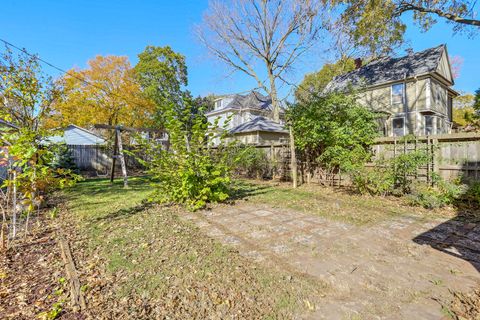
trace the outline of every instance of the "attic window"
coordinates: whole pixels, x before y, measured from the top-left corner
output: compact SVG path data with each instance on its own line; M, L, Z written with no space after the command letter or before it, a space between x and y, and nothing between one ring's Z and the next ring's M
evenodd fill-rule
M391 99L392 105L397 104L403 104L404 102L404 84L402 83L398 84L395 84L391 86Z
M221 100L217 100L215 103L215 109L221 109L222 105L222 100L220 99Z

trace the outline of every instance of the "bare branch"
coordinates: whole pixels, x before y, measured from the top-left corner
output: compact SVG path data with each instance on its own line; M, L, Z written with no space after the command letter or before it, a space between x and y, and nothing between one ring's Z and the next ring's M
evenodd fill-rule
M480 20L472 19L465 18L455 14L443 11L439 9L434 8L430 8L419 6L409 2L402 2L397 6L395 13L396 16L400 16L403 13L409 11L415 11L423 13L429 13L437 15L451 21L458 23L475 26L480 27Z
M313 46L322 27L319 21L321 9L325 8L322 0L237 0L221 1L215 0L210 3L209 11L204 16L203 27L199 33L200 39L209 52L232 68L242 72L255 79L259 87L266 91L272 98L274 113L274 119L278 120L279 102L277 90L277 82L286 84L284 74L291 69L300 56ZM266 79L261 78L265 75Z

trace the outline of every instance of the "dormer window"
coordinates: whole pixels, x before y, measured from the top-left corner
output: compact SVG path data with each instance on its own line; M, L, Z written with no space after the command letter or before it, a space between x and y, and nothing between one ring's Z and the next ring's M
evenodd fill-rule
M398 84L395 84L391 86L391 101L392 105L399 104L403 104L404 102L404 84L402 83Z
M215 109L221 109L222 107L222 99L218 99L220 100L215 101Z

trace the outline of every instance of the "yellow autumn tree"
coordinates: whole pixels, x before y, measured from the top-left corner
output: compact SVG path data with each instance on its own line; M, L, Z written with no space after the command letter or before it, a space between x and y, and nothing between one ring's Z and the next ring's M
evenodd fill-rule
M73 124L84 127L88 127L95 124L121 125L135 127L149 127L154 125L154 117L155 107L154 103L143 95L141 88L134 76L133 70L127 56L103 56L99 55L88 62L88 67L82 70L78 69L71 70L57 82L63 93L54 105L54 110L51 116L45 124L48 127L59 127Z

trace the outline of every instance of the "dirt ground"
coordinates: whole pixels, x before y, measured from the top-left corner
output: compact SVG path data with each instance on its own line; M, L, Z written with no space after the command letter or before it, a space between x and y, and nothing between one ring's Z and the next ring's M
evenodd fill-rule
M52 222L43 215L32 218L29 234L25 239L21 236L12 244L8 251L0 253L0 319L24 320L37 319L84 319L85 317L71 309L68 295L69 289L65 274L55 231L55 227Z
M262 204L240 201L234 206L219 206L213 209L195 213L185 214L183 218L194 223L206 234L238 249L241 254L264 265L279 268L293 275L301 274L326 283L330 286L327 294L317 300L311 312L302 317L308 319L440 319L448 317L452 291L466 292L474 290L480 283L480 225L447 218L426 218L412 212L411 216L397 216L374 224L360 225L337 221L320 216Z

